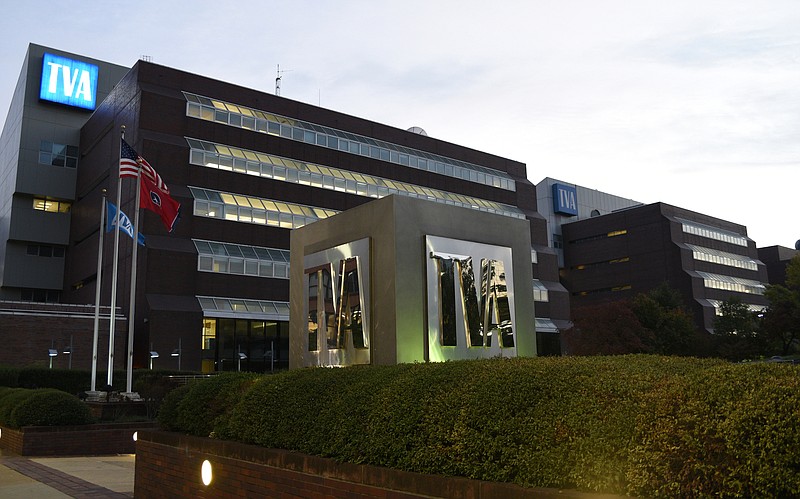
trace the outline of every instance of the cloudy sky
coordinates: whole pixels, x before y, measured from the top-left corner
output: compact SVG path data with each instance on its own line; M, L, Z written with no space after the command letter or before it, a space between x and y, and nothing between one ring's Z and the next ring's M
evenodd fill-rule
M701 0L525 0L492 2L467 0L272 1L142 0L129 2L0 0L3 15L0 19L0 116L3 122L29 41L130 67L144 54L157 63L274 93L278 64L283 71L280 95L404 129L418 125L434 137L527 163L531 182L550 177L647 203L660 201L745 225L758 246L793 246L800 237L800 7L795 0Z

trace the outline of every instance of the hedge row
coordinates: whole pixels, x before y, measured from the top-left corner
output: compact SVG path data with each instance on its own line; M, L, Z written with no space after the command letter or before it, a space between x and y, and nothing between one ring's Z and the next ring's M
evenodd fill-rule
M0 387L0 425L15 428L20 428L24 426L56 426L89 424L94 422L87 405L75 396L56 389L31 389Z
M39 388L54 388L72 394L88 391L91 387L91 371L75 369L71 370L28 367L22 368L18 367L0 366L0 387ZM137 369L133 373L133 379L134 383L142 377L157 375L165 376L171 374L179 374L179 371L165 370L152 371L154 370ZM127 376L126 371L114 371L114 391L125 391ZM107 380L106 372L97 371L96 388L103 391Z
M554 487L651 497L800 496L800 435L795 428L800 418L800 367L783 364L732 365L718 360L641 356L516 359L356 367L344 369L304 369L255 378L220 376L212 381L199 381L168 395L159 418L163 426L173 430L369 464L419 472L452 475L538 487Z

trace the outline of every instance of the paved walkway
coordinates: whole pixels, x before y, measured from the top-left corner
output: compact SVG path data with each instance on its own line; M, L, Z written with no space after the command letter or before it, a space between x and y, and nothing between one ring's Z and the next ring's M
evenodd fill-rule
M103 498L116 499L133 498L134 481L135 455L120 455L108 456L31 458L0 453L0 498L31 498L52 499L59 498L98 499Z

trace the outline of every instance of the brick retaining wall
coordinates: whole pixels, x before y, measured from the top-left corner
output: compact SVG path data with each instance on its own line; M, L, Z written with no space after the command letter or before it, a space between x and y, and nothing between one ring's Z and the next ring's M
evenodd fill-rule
M333 460L291 452L211 439L157 431L142 431L137 442L134 495L138 498L213 498L269 497L349 498L383 498L400 499L430 497L477 499L499 498L506 499L586 499L611 498L615 496L554 489L528 488L507 484L408 472L373 466L337 462ZM201 478L201 465L207 459L212 465L213 479L208 486L203 485Z
M156 423L120 423L54 427L42 426L34 426L15 429L0 427L0 448L24 456L51 456L127 454L135 452L135 443L132 438L134 432L157 427Z

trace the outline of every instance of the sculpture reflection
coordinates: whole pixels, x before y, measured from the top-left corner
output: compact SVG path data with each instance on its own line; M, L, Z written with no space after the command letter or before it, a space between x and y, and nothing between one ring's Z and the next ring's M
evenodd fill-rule
M481 259L480 276L480 298L476 289L472 257L432 253L431 257L435 261L438 280L439 326L439 340L441 346L459 346L458 333L459 329L465 333L464 343L471 347L492 347L492 336L498 337L502 348L514 347L513 325L509 303L504 263L500 260L490 259ZM459 316L456 303L460 302L464 327L458 328Z

